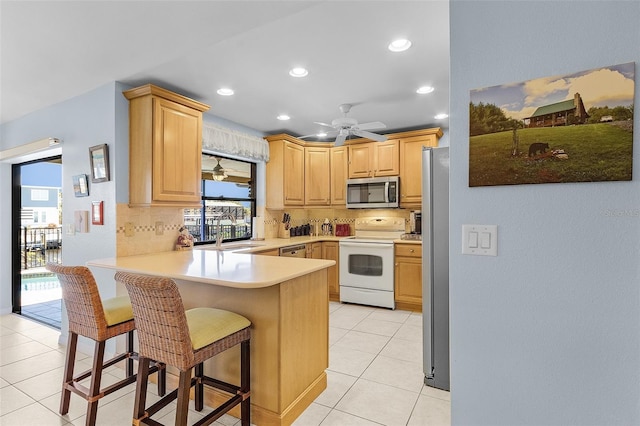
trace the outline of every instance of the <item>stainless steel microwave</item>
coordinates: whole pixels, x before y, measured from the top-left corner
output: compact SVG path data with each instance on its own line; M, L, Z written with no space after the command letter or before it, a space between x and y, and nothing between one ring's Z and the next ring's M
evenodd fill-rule
M382 177L372 178L350 179L347 180L346 194L347 198L346 205L347 208L399 208L399 177L394 176L392 177Z

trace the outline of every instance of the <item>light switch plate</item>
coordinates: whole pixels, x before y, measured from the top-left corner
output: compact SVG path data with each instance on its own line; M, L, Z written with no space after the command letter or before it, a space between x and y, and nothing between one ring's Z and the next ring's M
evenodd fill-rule
M126 237L133 237L134 235L134 224L131 222L126 222L124 228L124 232Z
M158 236L160 236L164 234L164 223L161 221L156 221L155 224L155 234Z
M497 256L497 225L462 225L462 254L489 256Z

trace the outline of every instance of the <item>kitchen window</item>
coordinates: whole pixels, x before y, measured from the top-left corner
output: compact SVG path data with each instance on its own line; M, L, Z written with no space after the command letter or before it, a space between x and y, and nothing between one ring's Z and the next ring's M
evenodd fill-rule
M250 239L252 235L252 219L255 215L256 206L255 189L256 167L255 163L202 153L202 207L184 209L184 224L194 238L196 244L214 243L218 239L217 230L217 222L221 217L221 235L224 241L233 241Z

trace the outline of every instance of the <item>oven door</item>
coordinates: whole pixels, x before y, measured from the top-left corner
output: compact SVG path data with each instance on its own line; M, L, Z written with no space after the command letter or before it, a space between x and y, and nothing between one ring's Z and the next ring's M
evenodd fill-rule
M340 250L340 286L362 288L375 290L394 291L394 267L393 263L394 251L393 242L358 242L353 240L343 241L339 242Z

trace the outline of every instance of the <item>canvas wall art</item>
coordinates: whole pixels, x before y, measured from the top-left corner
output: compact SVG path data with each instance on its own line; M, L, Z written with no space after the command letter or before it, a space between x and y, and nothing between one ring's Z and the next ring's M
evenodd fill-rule
M627 181L632 179L634 80L635 64L631 62L558 76L548 77L472 90L470 94L469 115L470 132L469 143L469 187L522 184L610 181Z

